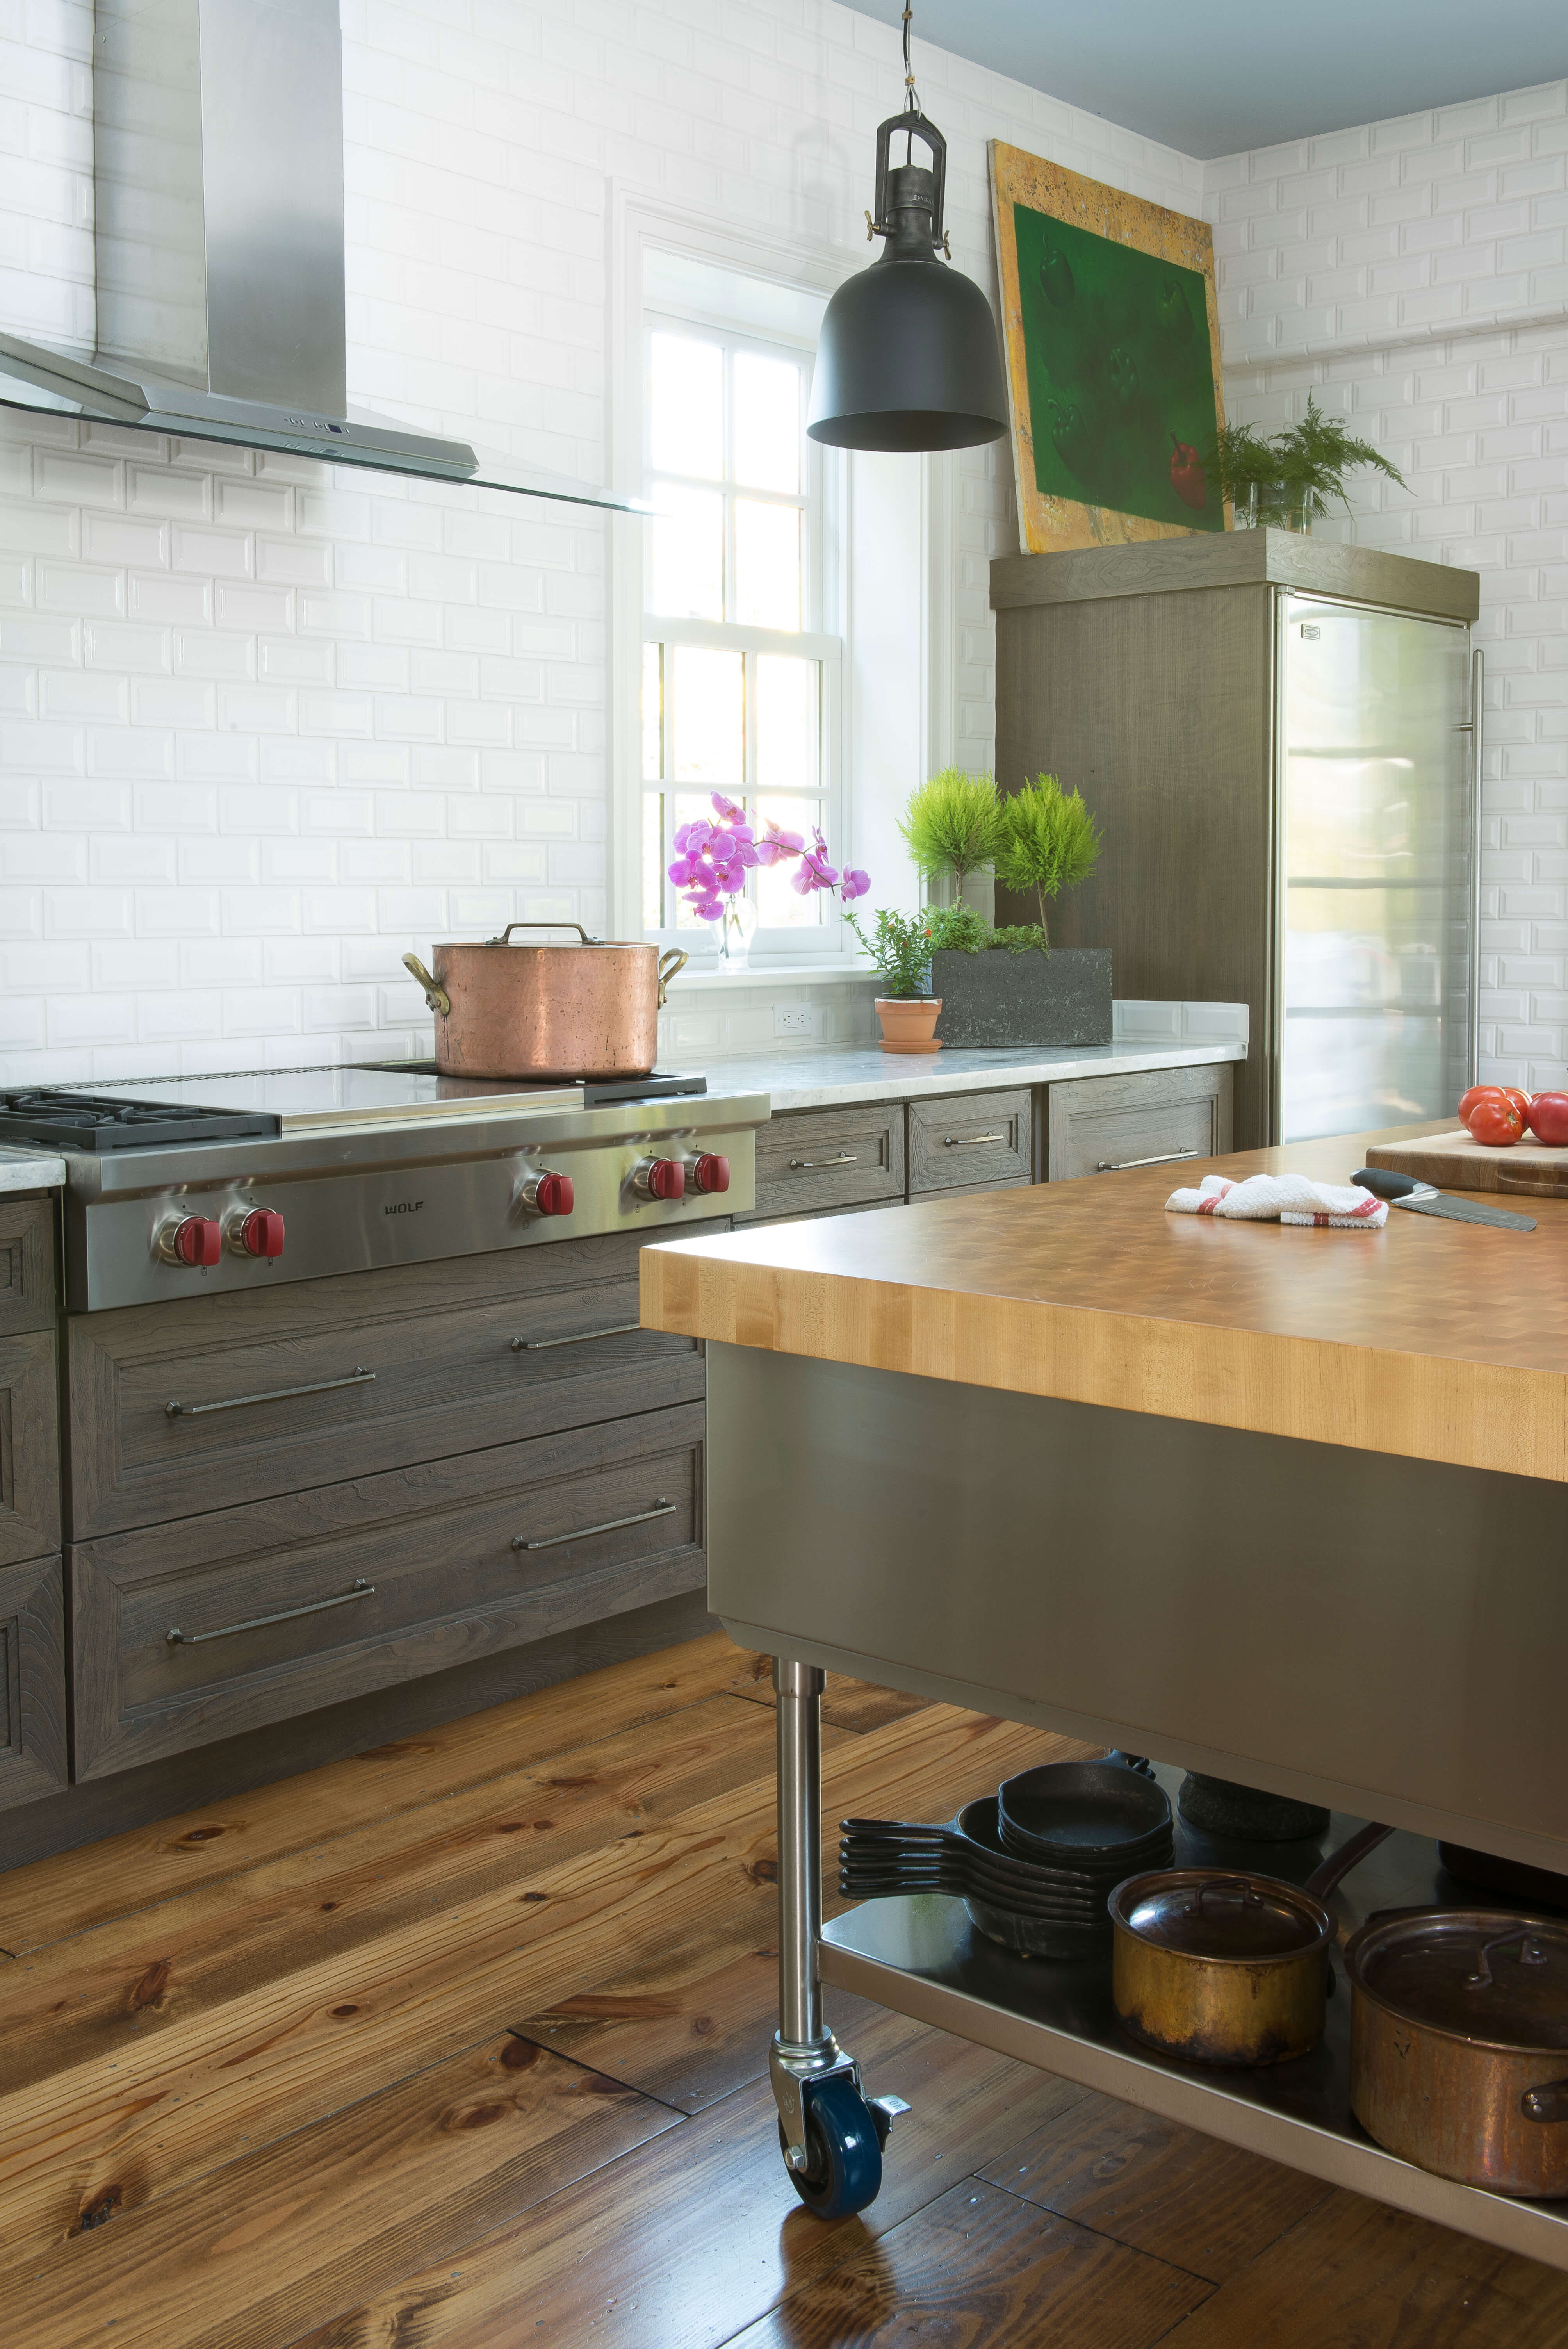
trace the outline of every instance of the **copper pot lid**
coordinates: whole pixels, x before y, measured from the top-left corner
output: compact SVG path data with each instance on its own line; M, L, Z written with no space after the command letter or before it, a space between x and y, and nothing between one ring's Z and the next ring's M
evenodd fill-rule
M1408 2021L1475 2044L1511 2049L1558 2050L1568 2048L1568 1926L1502 1911L1457 1909L1412 1912L1364 1926L1347 1946L1346 1962L1354 1981L1381 2006Z
M1303 1889L1274 1878L1217 1869L1187 1868L1158 1871L1129 1879L1111 1896L1111 1915L1142 1941L1195 1958L1254 1964L1297 1958L1326 1945L1333 1933L1332 1921L1319 1902Z

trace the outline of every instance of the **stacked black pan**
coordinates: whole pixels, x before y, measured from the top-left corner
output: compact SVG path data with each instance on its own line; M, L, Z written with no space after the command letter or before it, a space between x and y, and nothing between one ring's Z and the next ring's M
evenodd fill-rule
M1109 1942L1111 1929L1106 1899L1115 1885L1132 1873L1171 1865L1174 1831L1169 1800L1155 1782L1116 1761L1047 1764L1006 1782L996 1795L968 1804L949 1827L860 1818L842 1821L840 1887L851 1899L938 1891L964 1898L971 1920L981 1932L1022 1954L1063 1959L1094 1956Z

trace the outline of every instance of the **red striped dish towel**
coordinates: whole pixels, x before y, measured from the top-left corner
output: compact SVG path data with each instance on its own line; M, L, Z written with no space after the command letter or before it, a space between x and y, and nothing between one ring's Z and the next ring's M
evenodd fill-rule
M1387 1203L1356 1186L1317 1183L1301 1174L1257 1174L1239 1183L1219 1175L1206 1176L1198 1189L1179 1189L1167 1200L1166 1210L1232 1220L1277 1220L1284 1224L1346 1229L1379 1228L1387 1221Z

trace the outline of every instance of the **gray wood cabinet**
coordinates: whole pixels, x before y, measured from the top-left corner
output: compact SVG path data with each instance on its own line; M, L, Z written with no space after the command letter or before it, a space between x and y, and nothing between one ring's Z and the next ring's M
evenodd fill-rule
M58 1429L55 1206L49 1196L0 1197L0 1811L31 1801L66 1784L67 1753Z
M913 1101L908 1104L909 1195L1030 1183L1034 1171L1032 1094L1028 1090L964 1094L931 1101Z
M77 1540L640 1412L702 1400L705 1368L695 1342L637 1328L637 1236L619 1236L363 1274L251 1295L230 1294L78 1317L69 1324L72 1416L71 1530Z
M77 1777L99 1777L701 1587L706 1576L702 1520L704 1405L693 1402L106 1537L70 1550Z
M0 1811L33 1800L65 1785L67 1775L67 1721L61 1560L57 1555L0 1569Z
M0 1338L0 1567L37 1557L58 1548L61 1537L56 1340L51 1329Z
M758 1132L757 1215L773 1216L903 1198L905 1191L904 1106L896 1102L793 1112L775 1118Z
M25 1196L0 1197L0 1336L53 1328L56 1312L54 1203L48 1197Z
M1233 1064L1222 1063L1074 1081L1049 1087L1047 1110L1047 1179L1057 1181L1140 1164L1217 1155L1233 1149Z

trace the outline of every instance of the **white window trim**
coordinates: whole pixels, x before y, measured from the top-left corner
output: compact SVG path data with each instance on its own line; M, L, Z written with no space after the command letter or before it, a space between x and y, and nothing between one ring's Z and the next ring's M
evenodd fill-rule
M645 254L649 247L685 254L827 297L867 264L864 248L747 229L743 231L612 181L609 187L607 476L619 489L640 494L644 475ZM644 629L644 523L633 516L610 520L608 795L610 935L627 939L642 938L642 770L640 699ZM923 597L912 620L920 629L921 728L926 774L953 762L956 721L957 595L956 459L946 456L921 467ZM832 722L837 730L841 785L837 803L841 835L829 843L840 865L857 862L854 779L848 757L851 719L853 602L848 556L839 619L846 654ZM855 943L841 924L807 934L816 957L854 968ZM787 635L775 639L783 647L804 652L812 640ZM752 978L769 964L760 955L752 963ZM833 495L825 466L823 503ZM780 957L774 967L787 973L790 957Z
M816 625L790 631L733 621L713 622L644 610L643 643L659 643L667 659L681 647L698 646L742 655L745 664L745 709L756 711L758 656L774 654L818 664L816 772L808 794L817 799L820 821L830 843L845 838L841 676L844 639L830 626L843 610L836 508L842 462L839 453L807 440L801 417L799 487L791 496L778 501L801 514L800 577L802 614ZM779 353L810 361L810 339L784 333L771 338L736 328L699 308L679 313L644 303L645 374L650 338L661 331L700 340L711 336L731 356L738 352ZM783 964L841 954L847 935L835 901L818 897L810 922L758 927L752 950L760 958ZM718 926L677 920L679 893L666 878L664 882L665 921L641 934L665 947L679 946L699 965L717 958ZM680 786L674 774L672 685L665 667L661 787L665 811L663 866L673 858L676 806L683 796L707 811L707 794L699 786ZM748 716L743 771L729 786L749 809L756 808L758 745L753 719ZM746 492L727 470L722 486L726 502L725 578L734 579L736 499ZM665 475L696 490L716 485ZM642 777L645 803L650 779Z

